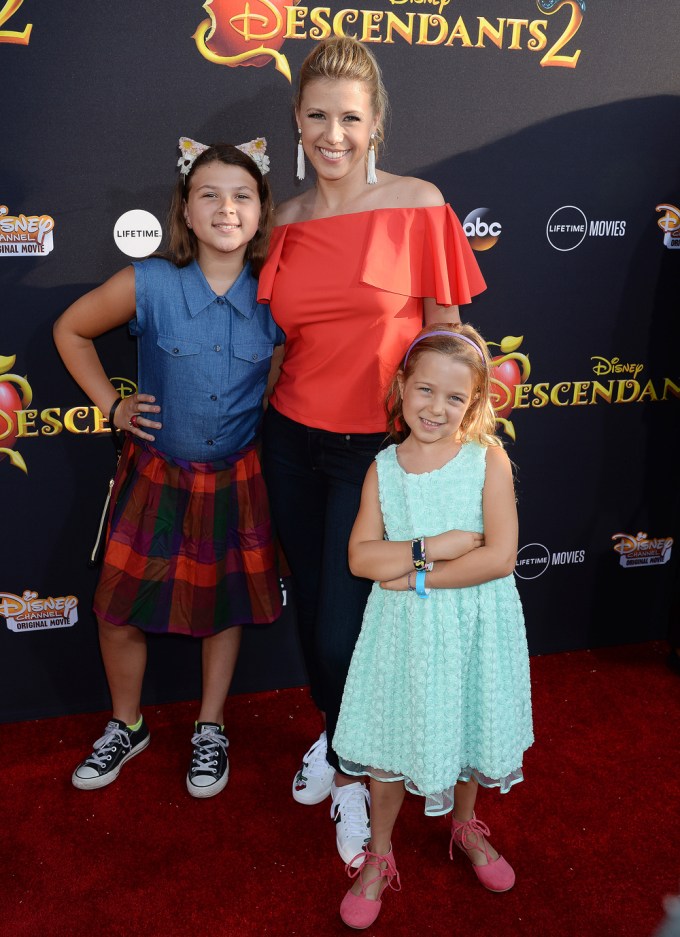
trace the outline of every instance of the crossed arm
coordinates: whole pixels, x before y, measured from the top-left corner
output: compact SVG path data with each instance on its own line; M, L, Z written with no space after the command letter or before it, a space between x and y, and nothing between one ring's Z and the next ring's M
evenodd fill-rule
M483 492L484 533L452 530L425 539L427 560L434 562L434 569L426 574L426 585L430 588L458 588L475 585L508 575L512 572L516 560L518 527L511 464L505 451L499 447L490 447L487 451L486 477ZM349 566L354 575L380 582L382 588L399 591L408 589L408 574L413 571L410 541L384 541L384 528L378 493L377 469L374 463L369 470L364 484L360 509L349 540Z

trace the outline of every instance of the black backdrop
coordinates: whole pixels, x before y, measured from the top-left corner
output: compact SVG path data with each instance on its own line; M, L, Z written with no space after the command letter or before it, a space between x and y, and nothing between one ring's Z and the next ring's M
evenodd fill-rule
M109 706L90 605L96 574L85 565L114 454L106 426L64 370L51 342L51 324L68 304L129 261L113 239L118 218L130 210L145 210L163 225L181 134L200 140L240 142L265 134L272 165L270 178L277 200L294 194L295 141L287 67L294 75L315 40L327 27L369 40L385 74L393 111L382 168L435 181L464 222L490 289L463 312L505 360L497 375L498 409L511 456L517 464L521 534L517 573L533 653L649 639L665 634L678 523L678 240L680 103L676 62L680 11L665 0L441 0L365 0L364 6L286 7L278 0L157 0L136 4L23 2L0 10L3 163L0 199L1 336L0 340L0 489L2 493L2 564L0 574L0 719L7 721ZM304 683L290 602L277 625L247 635L232 690L239 692ZM153 639L145 690L146 703L198 695L198 648L189 639ZM120 329L98 341L108 373L126 388L135 380L134 343ZM261 47L259 58L237 61L232 56Z

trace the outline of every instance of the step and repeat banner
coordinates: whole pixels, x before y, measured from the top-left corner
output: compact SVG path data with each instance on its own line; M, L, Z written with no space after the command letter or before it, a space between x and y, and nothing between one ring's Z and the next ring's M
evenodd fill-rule
M91 603L97 573L87 565L115 455L106 420L68 376L52 344L52 322L77 297L161 242L182 134L207 143L266 137L276 200L294 195L296 132L290 104L299 65L316 41L330 35L352 35L369 45L381 64L393 107L382 168L436 182L460 218L490 288L461 313L482 331L495 358L494 381L499 427L516 468L521 541L516 570L533 654L662 638L677 577L678 487L680 200L680 107L677 54L680 9L665 0L364 0L354 7L333 1L319 6L275 0L160 0L128 4L8 0L0 10L0 64L3 80L0 204L0 469L2 561L0 575L0 719L6 721L109 707ZM287 603L279 623L246 634L233 691L281 688L306 682L294 628L293 597L284 581ZM146 704L198 696L199 643L166 637L150 641ZM107 372L123 394L135 390L135 343L122 328L97 341Z

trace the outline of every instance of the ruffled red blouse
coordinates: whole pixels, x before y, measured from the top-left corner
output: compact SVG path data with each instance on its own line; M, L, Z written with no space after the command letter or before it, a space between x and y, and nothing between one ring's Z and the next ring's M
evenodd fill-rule
M380 209L283 225L274 230L268 257L260 274L258 300L269 303L275 321L286 334L285 353L281 374L270 400L279 413L308 426L341 433L373 433L385 431L386 421L382 399L406 349L422 326L424 298L434 298L440 305L462 305L487 288L461 225L449 205L433 207Z

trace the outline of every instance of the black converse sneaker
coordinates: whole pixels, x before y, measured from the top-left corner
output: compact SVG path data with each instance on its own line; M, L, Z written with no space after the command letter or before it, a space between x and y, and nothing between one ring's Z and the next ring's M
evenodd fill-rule
M186 781L188 790L191 795L198 798L212 797L221 791L227 784L229 772L227 750L229 743L220 725L198 721L195 733L192 737L193 755Z
M93 753L77 766L72 776L72 783L77 788L87 790L103 787L113 782L117 777L124 763L147 747L150 740L150 734L147 726L143 719L139 729L131 730L121 720L112 719L108 722L103 736L94 743Z

